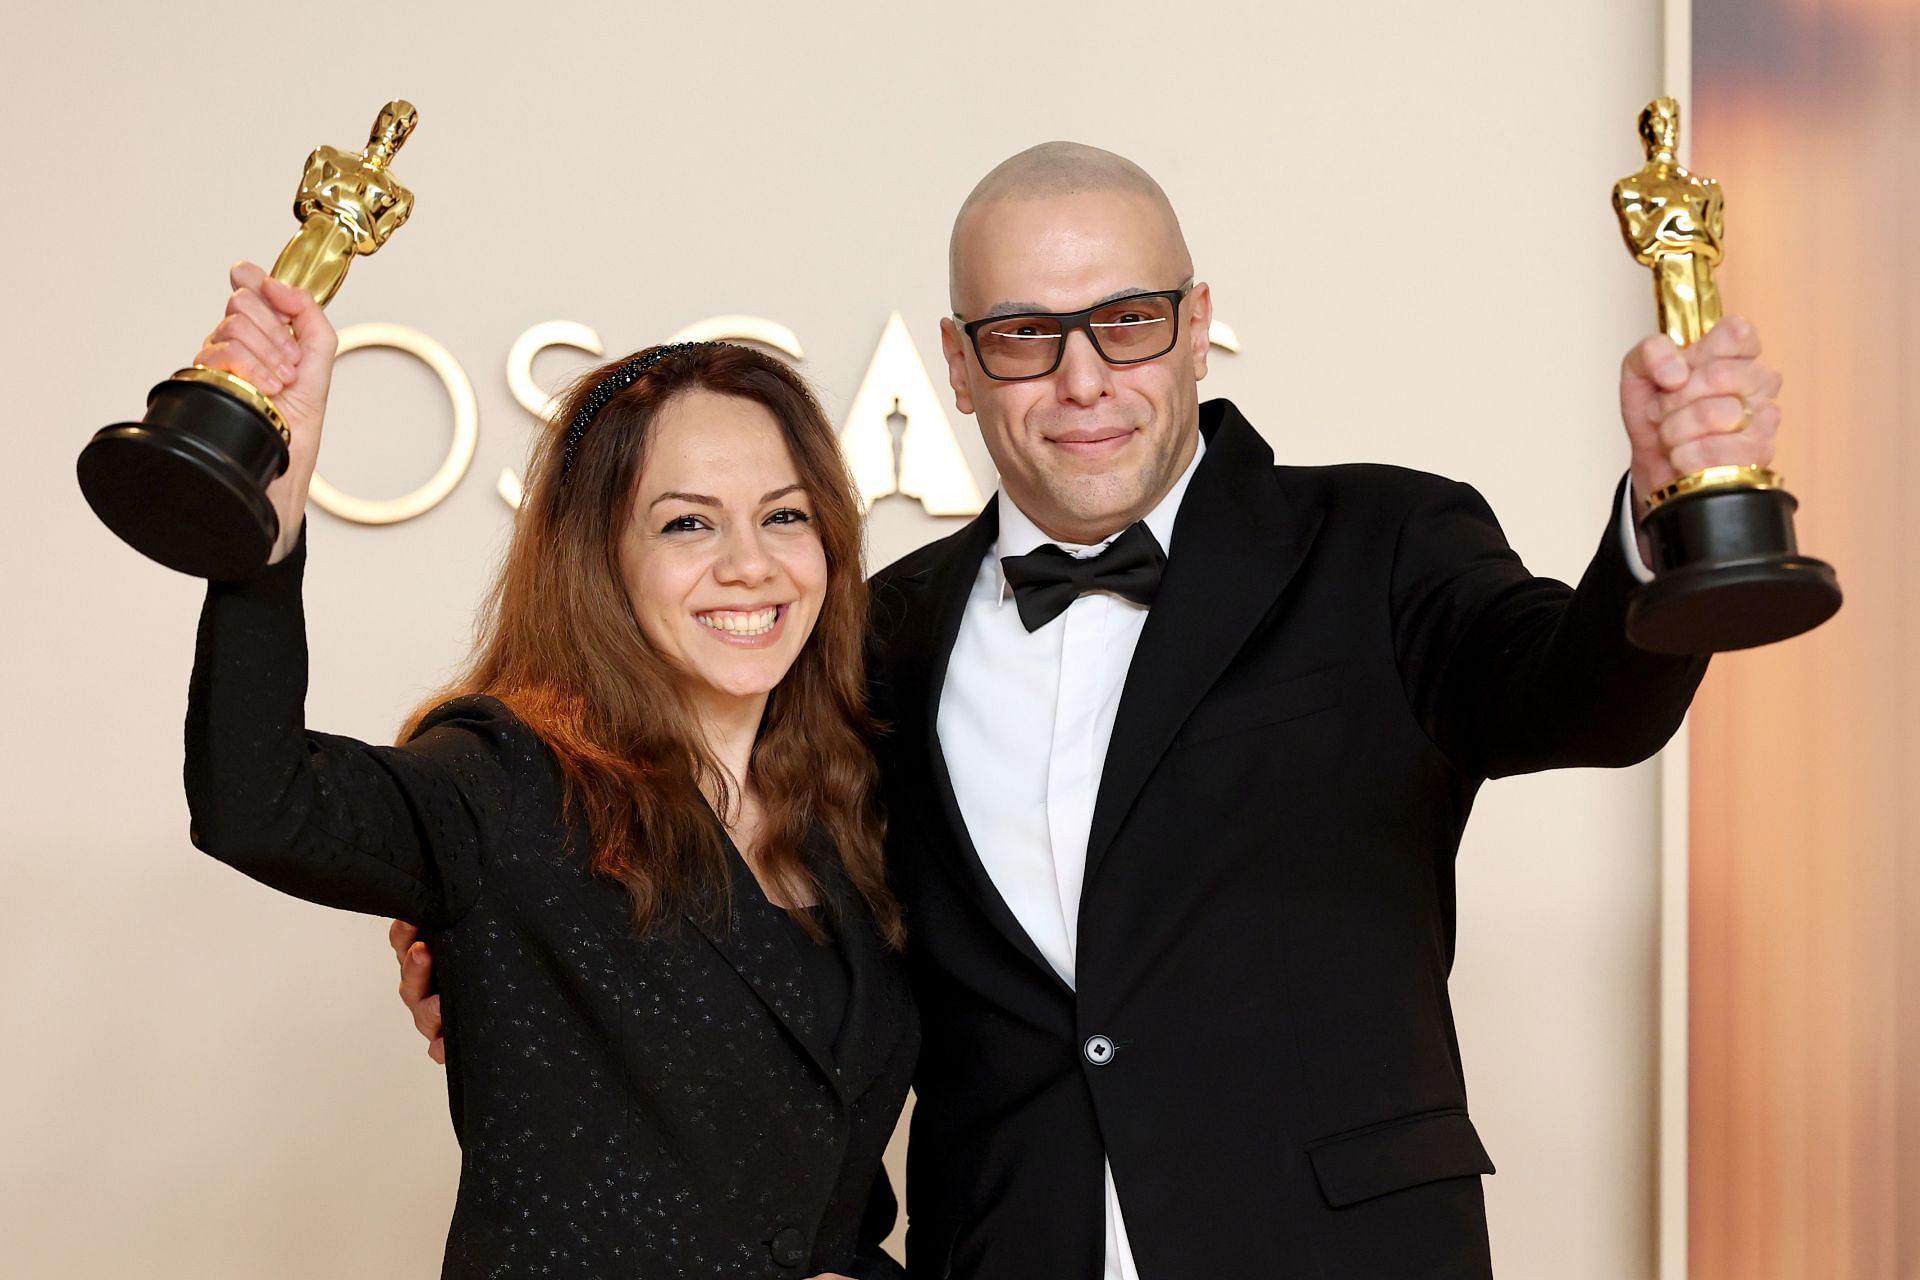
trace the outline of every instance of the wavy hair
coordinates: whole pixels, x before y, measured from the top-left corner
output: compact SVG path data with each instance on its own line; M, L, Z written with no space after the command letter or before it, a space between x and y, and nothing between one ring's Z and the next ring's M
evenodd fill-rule
M862 510L830 424L806 384L786 363L744 346L706 343L636 354L654 357L642 376L604 402L568 457L567 426L607 378L633 358L610 362L575 380L535 445L523 502L501 570L481 612L476 647L464 671L409 718L402 740L446 697L488 693L504 703L543 740L560 765L568 817L583 821L591 836L593 872L625 885L642 931L678 913L724 917L731 889L722 828L714 821L738 804L731 780L704 742L675 666L647 641L636 620L619 567L619 542L632 512L653 425L665 403L699 388L759 403L777 420L809 497L827 565L826 592L816 625L790 670L771 693L747 769L764 809L759 869L772 880L832 902L802 846L814 820L831 836L846 874L895 948L905 939L901 912L886 883L865 674L866 586L862 571ZM812 917L795 908L795 920L818 937Z

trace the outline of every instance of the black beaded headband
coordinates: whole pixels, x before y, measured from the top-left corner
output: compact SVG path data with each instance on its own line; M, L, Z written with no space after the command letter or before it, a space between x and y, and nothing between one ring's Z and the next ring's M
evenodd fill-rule
M582 402L569 424L563 450L561 473L563 478L570 469L578 447L597 414L620 393L629 388L660 362L669 357L695 350L724 347L732 344L713 342L682 342L652 347L638 353L600 381Z

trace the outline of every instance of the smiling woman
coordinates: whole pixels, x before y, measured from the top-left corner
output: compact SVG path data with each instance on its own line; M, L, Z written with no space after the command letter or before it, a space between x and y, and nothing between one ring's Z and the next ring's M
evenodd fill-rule
M828 421L798 375L774 357L726 343L658 347L589 371L570 388L553 419L575 428L543 444L474 660L466 674L419 709L408 731L448 697L491 693L546 740L593 835L595 871L627 885L638 923L722 900L727 866L712 819L718 813L769 895L785 905L816 901L820 888L801 851L810 823L820 822L890 938L899 937L898 914L885 892L871 791L862 655L866 602L860 567L860 514ZM605 389L641 363L646 373L610 397ZM774 607L774 624L757 635L751 613ZM579 620L557 630L555 617Z
M200 628L188 718L186 779L196 845L261 882L319 903L409 920L432 935L462 1173L442 1274L459 1277L518 1273L531 1263L571 1276L633 1271L749 1277L903 1275L879 1247L895 1214L882 1162L918 1051L918 1029L899 956L901 917L882 876L866 696L859 508L828 423L798 375L773 357L719 342L650 349L581 378L535 451L527 495L467 672L413 717L396 748L305 730L304 511L332 369L335 337L312 298L241 265L227 315L198 358L233 371L272 361L288 411L292 465L270 491L287 535L256 578L210 584Z
M792 664L818 616L827 578L824 550L812 516L812 498L797 476L778 421L762 403L696 389L676 397L657 415L635 512L620 543L620 561L629 597L647 642L689 677L688 692L709 725L746 718L749 733L757 725L759 706Z

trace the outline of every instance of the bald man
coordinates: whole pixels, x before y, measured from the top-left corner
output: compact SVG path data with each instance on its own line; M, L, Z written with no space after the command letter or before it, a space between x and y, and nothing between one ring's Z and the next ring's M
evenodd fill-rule
M909 1153L907 1267L927 1280L1189 1280L1194 1277L1488 1277L1490 1264L1480 1178L1494 1169L1469 1117L1447 990L1454 931L1453 858L1476 791L1486 778L1559 766L1626 766L1658 750L1681 720L1705 663L1636 651L1623 634L1627 593L1645 569L1635 542L1632 505L1682 471L1772 458L1778 378L1761 363L1753 328L1735 318L1685 353L1656 336L1626 356L1620 398L1632 464L1579 587L1530 576L1471 487L1386 466L1277 467L1270 449L1230 402L1200 402L1212 305L1161 187L1121 156L1054 142L1010 158L975 187L954 224L943 347L957 408L976 417L1003 486L976 521L875 575L873 690L888 811L890 870L910 916L910 954L925 1033ZM423 949L399 930L405 988L425 1031L435 1034Z

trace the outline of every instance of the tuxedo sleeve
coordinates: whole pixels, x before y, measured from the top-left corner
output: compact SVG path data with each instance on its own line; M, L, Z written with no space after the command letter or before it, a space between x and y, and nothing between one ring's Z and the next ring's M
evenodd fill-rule
M857 1280L905 1280L908 1272L883 1250L881 1243L892 1231L898 1212L897 1200L891 1186L889 1174L883 1164L878 1170L861 1223L856 1255L848 1273Z
M1396 656L1409 702L1429 737L1459 769L1476 776L1494 777L1568 766L1616 767L1636 763L1657 751L1677 729L1705 670L1706 658L1657 654L1634 647L1625 636L1626 607L1635 580L1622 556L1624 505L1616 491L1610 524L1577 587L1530 574L1509 545L1486 501L1467 485L1435 479L1407 511L1396 538L1391 594Z
M403 747L377 746L304 728L308 660L301 593L305 540L289 558L244 581L210 583L200 619L186 723L184 777L195 846L271 887L323 905L403 918L429 928L452 924L477 897L488 842L500 831L512 794L508 760L518 722L493 698L461 698L436 709L418 734Z

